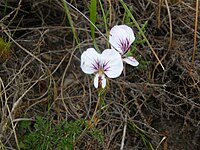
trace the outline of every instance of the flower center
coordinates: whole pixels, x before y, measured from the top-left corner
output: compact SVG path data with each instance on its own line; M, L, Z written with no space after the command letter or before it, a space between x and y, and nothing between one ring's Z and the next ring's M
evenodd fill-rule
M98 72L101 76L104 72L104 71L102 67L100 67L98 68Z
M96 63L92 64L93 69L95 69L99 74L103 74L105 72L109 70L110 66L108 66L109 61L104 60L106 61L95 60L95 62Z

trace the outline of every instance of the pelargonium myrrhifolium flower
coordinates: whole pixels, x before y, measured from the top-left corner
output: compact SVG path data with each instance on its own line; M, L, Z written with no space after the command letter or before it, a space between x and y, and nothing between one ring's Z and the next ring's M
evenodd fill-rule
M94 84L95 88L98 88L99 84L103 88L107 87L106 86L106 76L110 78L114 78L118 77L122 73L123 67L123 63L121 57L121 55L116 51L111 49L107 49L102 52L101 54L97 52L94 48L88 48L86 51L85 50L81 56L81 68L83 72L87 74L91 74L95 73Z
M111 45L111 49L114 49L120 53L124 61L129 64L133 66L136 66L140 63L132 56L126 56L126 54L128 51L131 45L134 41L135 40L135 36L133 30L129 27L125 25L115 25L110 31L109 37L109 41Z

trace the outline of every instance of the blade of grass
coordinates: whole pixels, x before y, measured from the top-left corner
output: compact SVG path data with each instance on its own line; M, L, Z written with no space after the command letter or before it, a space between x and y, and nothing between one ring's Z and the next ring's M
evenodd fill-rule
M7 0L2 1L4 2L4 7L3 14L6 15L7 11Z
M135 124L131 122L128 122L127 126L128 124L128 126L131 130L132 131L133 131L140 136L143 142L146 147L152 149L150 150L155 150L153 147L153 146L150 140L149 141L150 136L147 134L149 133L140 128Z
M107 42L108 40L104 34L94 25L96 24L93 24L91 20L79 10L71 4L68 2L64 0L67 5L68 5L82 15L88 22L94 26L94 27L101 35Z
M136 20L133 16L132 14L126 5L124 1L120 0L119 0L122 5L127 12L129 16L132 20L136 27L138 28L139 32L141 32L141 34L144 39L149 47L156 58L158 62L161 66L164 71L165 69L157 55L151 45L148 40L144 34L144 33L140 27Z
M76 42L79 46L79 41L76 33L75 28L73 24L73 20L72 20L67 4L66 6L66 1L64 0L62 0L64 8L65 11L69 22L74 36Z
M89 9L90 13L90 21L94 24L92 24L90 23L91 36L92 36L94 46L97 51L99 51L98 45L96 44L95 35L95 27L92 25L95 24L96 24L97 8L97 1L95 0L91 0L90 3L90 11Z
M90 19L93 24L97 23L96 22L96 18L97 14L96 15L97 9L97 1L95 0L91 0L90 5ZM93 39L94 41L95 39L95 29L93 25L91 24L90 23L91 35Z
M105 13L101 0L99 0L100 7L103 15L104 24L106 32L106 36L108 39L108 31L107 18L105 14ZM109 43L108 44L109 46Z
M110 15L109 18L109 26L111 26L112 22L112 5L111 0L108 0L109 6L109 10L108 10Z

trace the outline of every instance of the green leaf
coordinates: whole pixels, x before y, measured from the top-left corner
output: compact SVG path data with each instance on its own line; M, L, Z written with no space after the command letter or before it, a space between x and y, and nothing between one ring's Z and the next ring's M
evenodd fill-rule
M93 23L95 25L96 21L97 11L97 1L95 0L91 0L90 5L90 19L93 24L90 24L91 34L91 35L93 39L94 42L95 40L95 27L94 28Z
M95 26L97 15L97 1L95 0L91 0L90 7L90 19L91 23L90 24L91 34L93 41L94 46L97 51L100 52L97 44L95 38Z

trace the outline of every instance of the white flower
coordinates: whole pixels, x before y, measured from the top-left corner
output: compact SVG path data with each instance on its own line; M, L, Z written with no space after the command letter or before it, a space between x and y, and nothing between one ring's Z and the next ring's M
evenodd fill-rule
M107 87L106 86L106 76L110 78L114 78L119 77L123 69L123 63L121 57L121 55L116 51L111 49L107 49L102 52L102 54L97 53L97 51L93 48L88 48L81 56L81 68L83 72L87 74L91 74L95 73L94 84L95 88L98 88L99 84L103 88Z
M140 63L132 56L125 56L125 55L128 51L131 45L134 41L135 40L135 36L133 30L129 27L125 25L116 25L111 29L109 37L109 41L111 45L111 49L114 49L118 51L121 55L124 61L129 64L133 66L136 66Z

